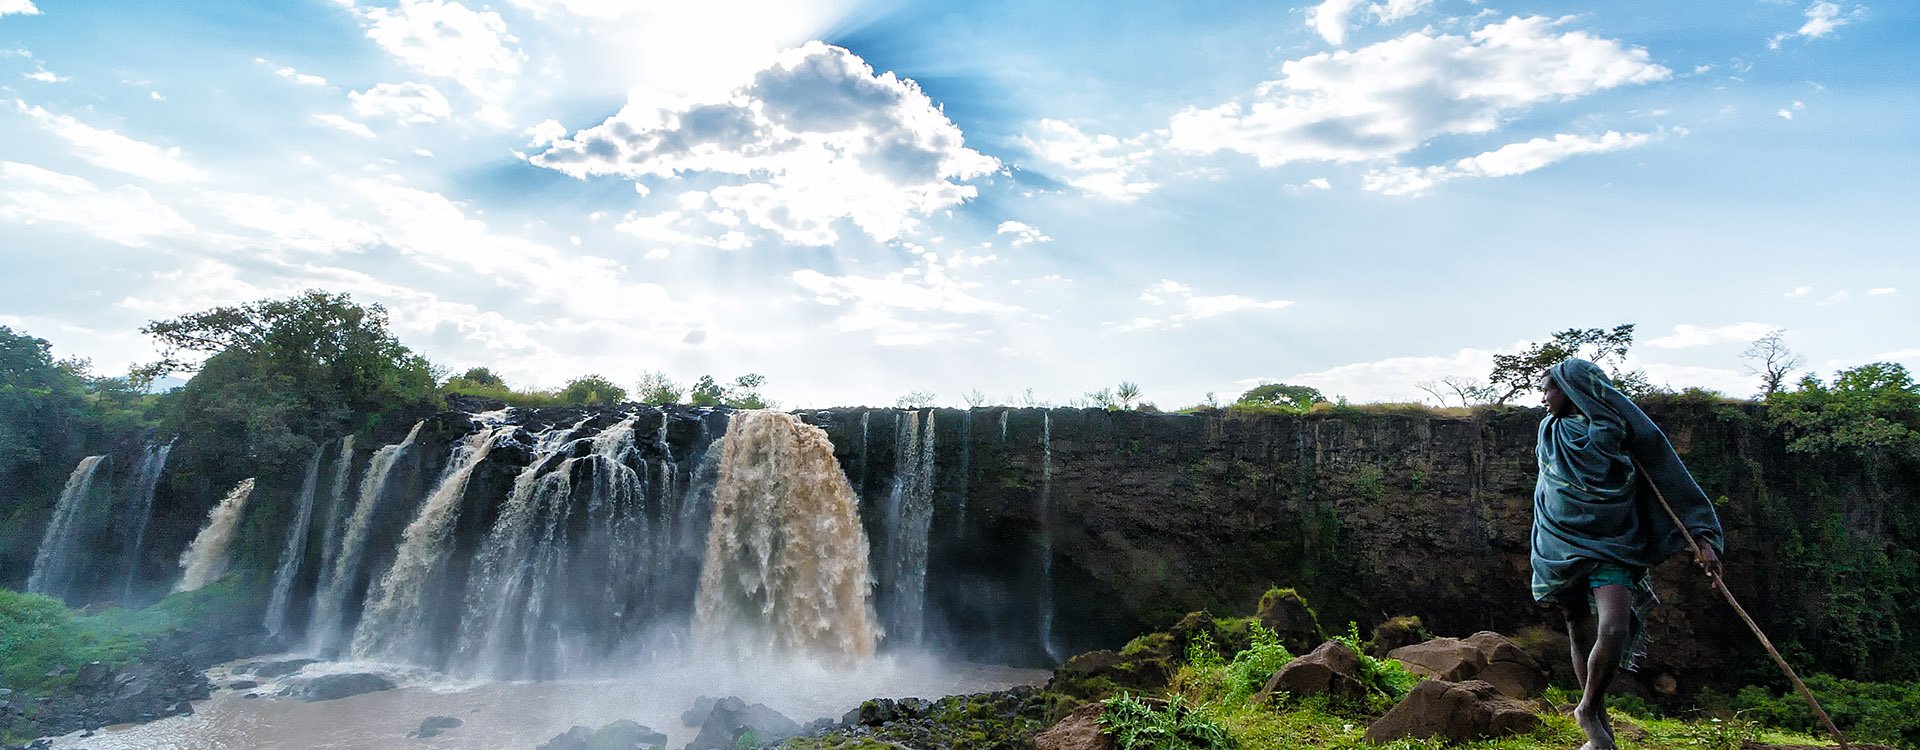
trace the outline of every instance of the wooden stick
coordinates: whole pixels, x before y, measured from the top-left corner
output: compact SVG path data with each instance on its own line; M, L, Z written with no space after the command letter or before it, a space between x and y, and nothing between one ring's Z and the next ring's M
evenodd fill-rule
M1787 676L1801 696L1835 739L1842 750L1850 750L1849 743L1824 710L1814 695L1737 600L1720 575L1712 571L1706 571L1714 588L1720 592L1729 604L1757 637L1774 661ZM1653 488L1656 498L1668 516L1680 531L1695 556L1696 563L1704 559L1699 544L1676 513L1652 478L1636 460L1634 464L1641 474L1647 476L1647 485Z

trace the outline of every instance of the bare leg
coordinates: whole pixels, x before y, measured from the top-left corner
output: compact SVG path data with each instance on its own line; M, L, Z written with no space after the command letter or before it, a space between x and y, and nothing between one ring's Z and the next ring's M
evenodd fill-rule
M1616 674L1622 653L1627 645L1632 613L1632 594L1626 586L1608 585L1592 590L1597 603L1597 623L1594 644L1586 664L1582 698L1574 713L1576 720L1588 738L1588 745L1594 750L1614 750L1615 746L1605 705L1605 695Z
M1587 663L1594 645L1593 628L1588 604L1584 597L1569 593L1563 595L1562 610L1565 618L1570 645L1572 666L1578 688L1584 692L1587 679ZM1586 589L1585 584L1578 586L1576 590Z

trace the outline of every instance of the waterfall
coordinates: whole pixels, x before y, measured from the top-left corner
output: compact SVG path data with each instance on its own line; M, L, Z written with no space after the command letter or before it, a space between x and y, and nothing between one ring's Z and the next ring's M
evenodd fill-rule
M1036 521L1039 532L1039 584L1040 590L1038 634L1046 654L1057 665L1065 659L1054 639L1055 606L1052 573L1053 557L1052 553L1051 494L1052 464L1051 441L1051 410L1043 411L1041 488L1036 509Z
M60 598L66 597L76 575L75 547L85 524L85 517L97 470L107 457L103 455L82 458L70 475L56 504L53 516L49 521L34 560L27 586L29 592Z
M254 488L255 480L249 477L237 484L212 511L206 526L200 531L180 557L180 565L183 570L182 578L175 588L176 592L194 591L218 580L226 571L230 563L230 546L241 519L244 505Z
M358 500L341 538L339 548L334 551L333 564L325 573L326 577L318 592L308 634L315 647L323 650L334 645L343 628L347 601L355 586L365 552L370 523L391 474L399 460L409 452L425 422L415 424L401 443L382 447L371 459L360 484Z
M132 480L132 490L131 499L134 504L128 519L134 529L131 540L124 553L126 569L123 579L121 598L122 603L131 603L133 582L141 567L140 553L144 543L144 537L151 519L152 507L160 476L164 469L174 442L170 440L159 447L149 444L143 451L142 458L136 466Z
M934 446L934 414L917 410L897 414L895 463L893 479L884 513L885 529L882 560L888 595L885 625L889 639L905 644L919 644L923 634L929 538L933 511Z
M342 438L330 486L330 499L323 527L321 554L316 586L324 584L327 572L332 569L340 541L345 503L351 487L352 462L355 448L355 438L351 433Z
M878 635L869 594L868 546L858 515L859 500L838 465L825 432L784 413L761 409L735 415L725 435L696 607L695 646L701 652L756 655L805 653L846 662L871 657Z
M287 624L287 612L295 576L306 552L323 448L316 450L309 462L297 503L296 517L288 532L275 573L274 584L262 624L272 636L280 636Z
M417 658L428 585L450 555L454 528L470 476L500 440L518 429L512 425L485 427L469 436L456 447L443 472L415 519L406 526L393 563L368 596L364 613L352 640L352 653L359 658Z

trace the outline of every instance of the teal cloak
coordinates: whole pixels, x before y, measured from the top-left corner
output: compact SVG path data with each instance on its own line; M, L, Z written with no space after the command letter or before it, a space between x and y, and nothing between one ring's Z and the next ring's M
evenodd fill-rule
M1723 535L1714 507L1686 469L1665 435L1630 398L1616 388L1598 366L1586 360L1570 359L1552 367L1548 372L1581 413L1566 417L1546 416L1540 424L1536 452L1539 470L1534 497L1534 522L1531 538L1532 593L1538 602L1557 602L1562 595L1589 595L1584 581L1597 563L1613 563L1635 574L1633 633L1622 664L1629 667L1644 645L1646 613L1658 602L1646 580L1647 571L1686 547L1684 537L1659 505L1652 488L1657 486L1696 540L1722 551Z

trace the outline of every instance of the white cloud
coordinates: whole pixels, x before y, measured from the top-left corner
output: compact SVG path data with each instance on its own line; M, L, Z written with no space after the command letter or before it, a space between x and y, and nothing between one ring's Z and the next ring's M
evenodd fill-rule
M1835 292L1819 304L1827 305L1832 304L1845 303L1851 299L1851 294L1845 290Z
M1599 137L1559 134L1550 139L1538 138L1511 144L1448 164L1422 168L1393 166L1369 171L1363 178L1364 189L1391 195L1419 194L1441 183L1464 177L1500 177L1517 175L1536 170L1579 154L1600 153L1631 148L1649 142L1653 137L1649 134L1608 131Z
M294 81L302 85L323 86L327 85L327 80L320 76L302 73L291 67L281 67L274 70L277 75Z
M1775 325L1757 322L1745 322L1714 327L1685 324L1676 325L1672 333L1646 341L1646 346L1671 349L1691 348L1721 343L1749 343L1779 328Z
M1330 190L1332 186L1330 181L1326 178L1322 177L1316 177L1308 180L1301 184L1287 185L1287 189L1294 192L1313 192Z
M1799 286L1785 293L1784 296L1790 298L1802 298L1808 296L1814 289L1809 286Z
M374 245L380 240L379 233L365 222L339 215L327 205L312 200L243 193L210 192L201 197L199 203L237 228L250 231L238 244L252 250L287 250L305 253L326 254L356 250Z
M526 129L522 133L530 138L528 145L535 148L548 146L565 138L569 131L564 125L555 120L548 119Z
M1139 299L1168 312L1157 317L1137 317L1127 323L1114 326L1115 330L1123 332L1156 328L1178 328L1191 321L1202 320L1236 312L1283 309L1295 304L1288 300L1259 300L1238 295L1205 295L1188 285L1172 280L1163 280L1143 290Z
M184 162L179 147L163 148L110 131L86 125L69 116L53 114L42 108L14 99L13 104L16 111L26 114L43 128L70 144L75 154L97 166L133 175L157 182L186 182L202 180L207 176L205 172Z
M932 253L923 254L921 265L879 277L851 275L829 276L809 268L793 272L791 281L812 294L814 303L847 309L834 322L838 331L870 334L876 344L884 346L922 346L954 339L963 334L967 326L954 317L1021 312L1019 308L982 298L973 293L981 284L962 282L950 276Z
M5 161L0 163L0 220L29 225L45 222L71 225L85 232L116 243L136 247L145 246L155 237L192 233L194 226L173 210L159 203L146 190L130 185L104 190L84 178L56 172L32 165Z
M434 87L427 84L405 82L378 84L365 91L348 93L354 109L363 118L391 117L405 124L430 123L452 116L450 102Z
M1194 153L1237 151L1254 157L1265 167L1299 161L1368 161L1398 156L1440 135L1491 132L1516 111L1535 104L1573 99L1602 90L1668 79L1672 71L1651 62L1647 51L1579 31L1558 31L1561 21L1535 16L1490 24L1462 36L1424 30L1355 50L1317 54L1282 64L1280 78L1260 85L1251 101L1183 111L1172 119L1170 145Z
M528 157L531 163L579 177L609 175L666 181L688 174L726 175L730 182L698 197L792 244L827 245L839 239L833 223L844 218L877 240L893 240L919 223L918 218L972 199L978 188L964 182L994 170L999 162L965 146L961 132L912 81L878 73L849 51L816 42L783 53L749 83L716 100L688 101L666 108L653 101L632 101L616 115Z
M1361 9L1364 0L1323 0L1320 4L1307 10L1307 25L1328 42L1337 46L1343 44L1353 15ZM1432 4L1432 0L1386 0L1366 7L1367 11L1382 25L1393 23L1420 13Z
M1009 234L1014 235L1010 245L1017 247L1028 244L1050 242L1052 238L1044 234L1037 228L1018 221L1007 220L999 224L996 230L996 234L1005 235Z
M25 15L37 15L42 13L31 0L0 0L0 16L16 14Z
M1134 177L1155 151L1146 141L1159 136L1152 133L1124 141L1108 134L1088 135L1069 123L1043 118L1035 125L1034 132L1021 137L1022 143L1038 160L1061 170L1064 182L1088 194L1114 201L1131 202L1159 187L1156 183Z
M1417 387L1417 383L1435 381L1449 376L1484 380L1491 369L1494 351L1466 348L1447 356L1412 356L1394 357L1376 361L1349 364L1318 371L1283 376L1243 379L1237 384L1245 388L1275 382L1310 386L1322 391L1327 398L1345 397L1356 402L1401 402L1426 400L1431 398Z
M365 138L375 138L375 133L365 125L336 114L319 114L314 116L315 120L330 127Z
M1784 41L1797 36L1809 39L1815 39L1827 36L1840 27L1848 24L1862 16L1866 8L1854 5L1851 9L1844 9L1841 4L1823 0L1811 4L1803 11L1806 21L1795 31L1777 34L1769 40L1769 49L1779 49Z
M355 8L356 13L368 26L366 34L400 62L428 75L451 79L480 98L496 106L504 102L516 84L524 56L515 46L519 40L510 33L503 17L492 11L475 11L459 2L436 0L402 0L396 8ZM353 0L341 0L350 6Z
M1791 103L1790 107L1780 109L1776 111L1777 116L1783 119L1792 120L1794 116L1794 112L1804 109L1804 103L1796 100Z
M60 76L49 71L42 66L30 73L23 74L23 77L41 83L58 83L70 80L66 77Z
M1887 295L1896 293L1898 289L1891 287L1882 287L1868 290L1867 294L1875 296L1882 295Z

